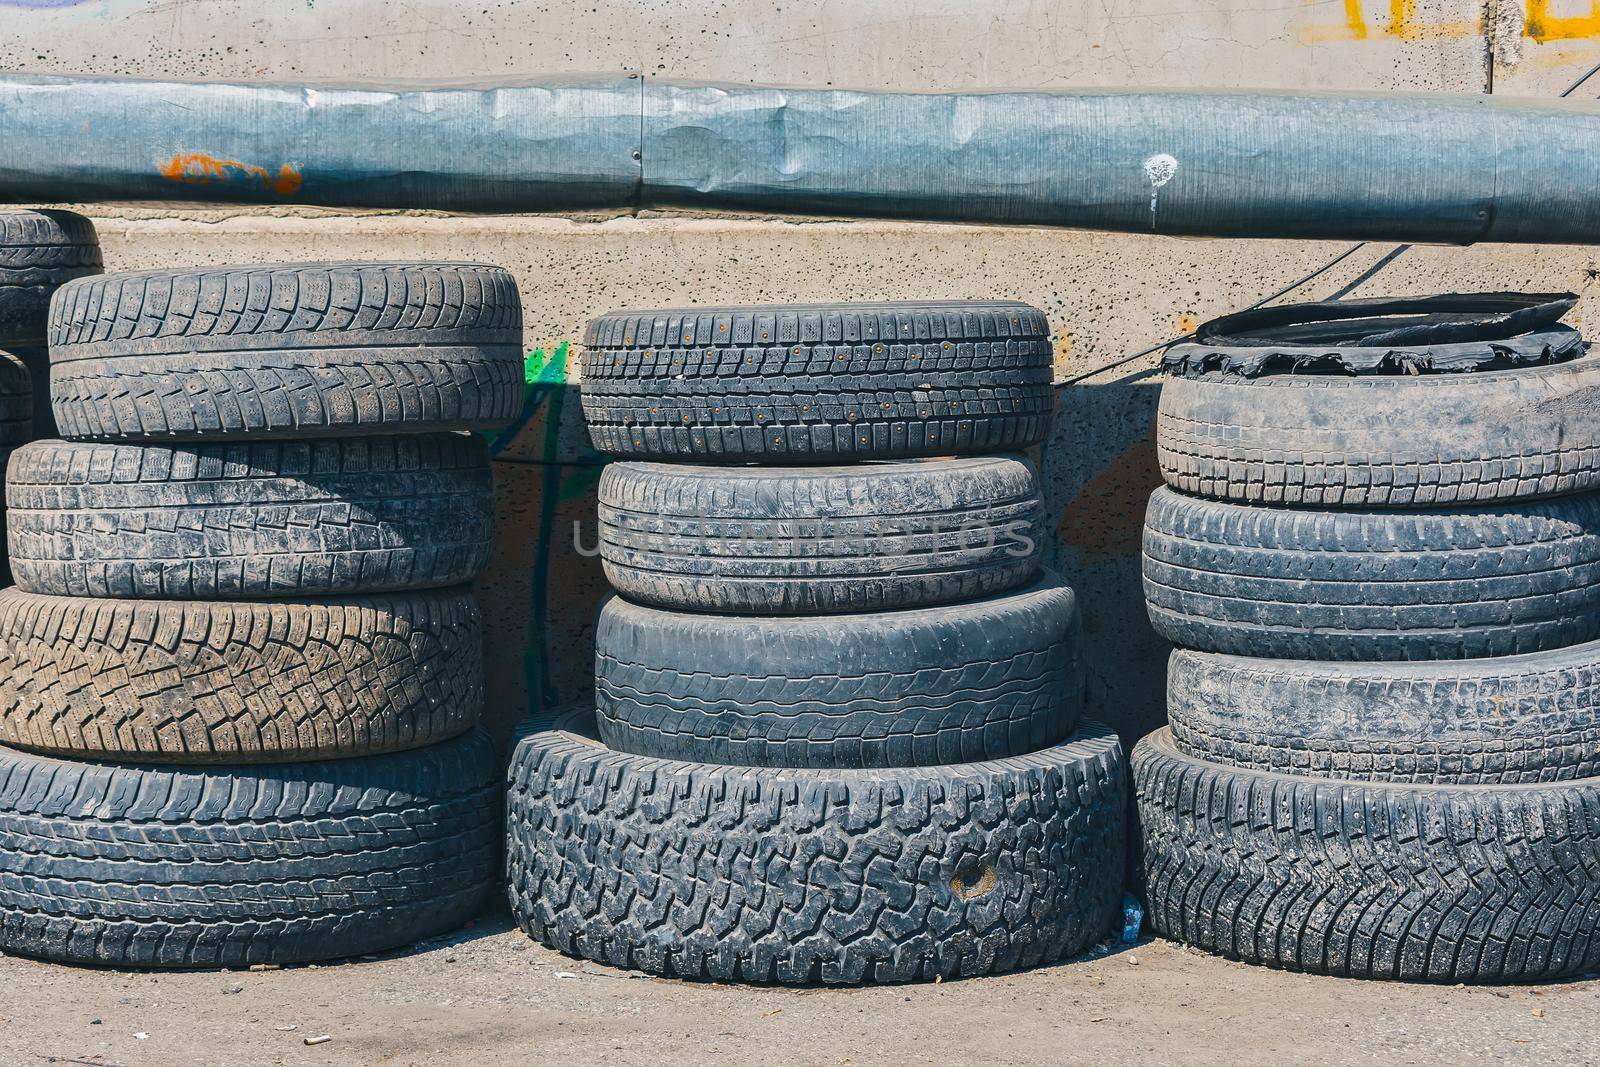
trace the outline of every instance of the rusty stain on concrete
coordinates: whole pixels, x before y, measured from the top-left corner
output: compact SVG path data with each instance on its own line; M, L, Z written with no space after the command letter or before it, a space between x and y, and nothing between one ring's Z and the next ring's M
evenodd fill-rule
M285 163L274 176L265 167L235 161L218 159L206 153L192 152L175 154L171 160L157 165L160 173L169 180L187 184L206 184L231 181L237 177L259 181L269 189L284 197L292 196L303 185L303 177L295 167Z
M1064 510L1056 530L1057 542L1076 548L1087 562L1104 561L1138 553L1148 501L1151 493L1163 482L1156 458L1155 429L1153 424L1147 433L1100 469L1070 502Z

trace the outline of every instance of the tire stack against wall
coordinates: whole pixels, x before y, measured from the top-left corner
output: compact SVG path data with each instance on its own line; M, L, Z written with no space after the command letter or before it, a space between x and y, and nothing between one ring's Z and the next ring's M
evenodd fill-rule
M987 973L1053 961L1105 936L1120 913L1126 769L1114 734L1079 717L1083 691L1074 595L1037 560L1044 529L1036 471L1017 451L1043 438L1051 409L1051 352L1044 314L1022 304L985 303L715 308L609 314L588 325L583 404L596 447L617 458L600 481L600 545L607 575L618 590L597 620L596 706L537 717L524 728L509 769L507 881L514 914L529 934L568 954L678 977L794 983L884 982Z
M504 425L520 403L520 305L511 277L499 268L459 264L311 264L123 273L78 280L56 292L50 315L53 404L62 437L19 447L11 457L7 489L15 586L0 593L0 946L6 951L68 961L133 966L215 966L330 958L391 948L455 927L476 913L491 891L498 851L500 791L495 750L481 728L482 683L478 608L466 585L486 562L491 480L482 441L463 430Z
M97 236L90 220L67 211L0 211L0 471L14 448L39 436L54 436L54 424L49 405L46 339L49 302L56 289L69 280L101 272L102 262ZM9 563L0 543L0 586L10 584ZM0 510L0 531L3 535L3 514Z
M1564 325L1432 345L1361 337L1405 326L1359 306L1343 313L1373 315L1321 343L1307 333L1263 360L1265 341L1185 345L1172 351L1160 406L1158 448L1167 483L1151 500L1144 545L1146 592L1154 625L1179 646L1169 664L1169 726L1141 741L1132 758L1142 833L1148 914L1155 932L1248 962L1337 975L1458 982L1553 979L1600 969L1600 602L1600 360Z

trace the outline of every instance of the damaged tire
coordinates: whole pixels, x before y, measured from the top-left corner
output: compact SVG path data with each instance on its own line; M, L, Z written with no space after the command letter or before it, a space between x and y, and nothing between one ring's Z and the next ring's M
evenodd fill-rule
M1546 981L1590 973L1600 966L1600 779L1551 784L1443 786L1327 780L1221 766L1179 752L1166 729L1140 740L1131 756L1143 845L1142 881L1149 921L1156 934L1245 962L1343 977L1486 983Z
M1025 590L960 604L857 615L783 618L722 616L662 611L613 597L602 606L596 626L596 699L600 737L618 751L664 758L746 766L861 768L926 766L1018 756L1058 742L1072 731L1081 709L1086 678L1080 661L1078 608L1071 590L1051 575Z
M611 313L588 323L582 367L584 412L596 449L620 458L775 463L834 462L1017 450L1044 438L1052 411L1052 353L1046 316L1029 305L999 301L715 307Z
M1550 650L1600 637L1600 493L1478 507L1407 512L1321 511L1259 508L1186 497L1162 487L1150 498L1143 544L1144 589L1151 621L1161 635L1183 648L1245 656L1323 660L1418 660L1478 658Z
M479 610L470 592L459 589L339 599L260 602L131 600L36 595L15 589L0 590L0 744L72 758L139 762L268 763L352 757L420 748L458 736L476 724L483 702Z
M498 428L515 417L522 403L521 304L510 272L480 264L336 263L125 272L87 279L63 287L52 304L50 339L54 411L60 434L69 439L192 441L310 437Z
M481 439L461 433L298 442L148 446L39 441L16 449L9 464L6 491L12 568L20 589L45 595L201 599L342 595L458 585L474 578L488 560L492 497L487 452Z
M1039 573L1043 512L1035 468L1020 455L805 468L718 467L620 462L607 465L598 484L600 549L607 579L627 599L664 608L715 613L802 614L885 610L946 603L997 593L1028 583Z
M1332 663L1248 658L1177 650L1169 663L1167 708L1173 742L1181 752L1214 763L1247 769L1341 779L1430 784L1491 785L1575 780L1600 776L1600 641L1545 652L1496 658L1406 663Z
M1106 936L1119 913L1124 865L1125 769L1117 736L1102 726L1086 724L1066 743L1012 759L904 770L757 770L661 760L615 752L595 741L587 711L527 724L516 739L508 776L507 881L513 916L534 939L570 955L672 977L788 984L891 982L997 973L1059 960Z
M100 273L103 259L91 220L71 212L52 210L0 210L0 348L19 346L42 346L45 342L50 301L57 289L72 279Z
M488 898L497 863L501 796L495 747L482 730L417 752L359 759L248 768L177 768L67 761L0 748L0 947L7 953L67 962L123 967L227 967L328 959L384 951L453 929L477 914Z
M1600 356L1587 353L1567 362L1476 373L1364 376L1272 374L1251 378L1220 371L1168 378L1162 386L1157 425L1157 453L1166 484L1187 493L1236 502L1315 507L1432 507L1552 496L1600 488Z

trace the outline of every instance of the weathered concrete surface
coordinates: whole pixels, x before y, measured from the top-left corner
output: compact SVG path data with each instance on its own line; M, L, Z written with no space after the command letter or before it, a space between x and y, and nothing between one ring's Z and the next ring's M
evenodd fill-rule
M1098 85L1496 91L1553 97L1600 59L1600 23L1586 0L1224 0L1200 5L1163 0L853 0L849 3L775 5L765 0L601 0L582 5L526 0L475 6L455 0L315 0L267 5L243 0L0 0L0 67L39 72L290 80L497 78L565 71L636 69L671 77L908 89ZM1031 230L714 218L450 218L411 214L359 215L289 209L258 212L89 209L102 225L109 268L275 260L404 257L481 259L514 269L524 290L530 350L574 339L587 316L618 307L716 301L1000 296L1028 299L1048 311L1057 339L1061 401L1042 467L1057 523L1053 562L1084 594L1100 710L1130 737L1160 721L1165 650L1146 624L1138 588L1137 540L1144 499L1157 480L1150 443L1153 357L1127 358L1189 329L1199 319L1248 305L1318 270L1351 246L1315 243L1178 241ZM572 550L571 523L592 523L593 457L584 454L575 392L556 379L531 390L526 424L499 446L500 511L494 564L480 586L497 638L489 643L493 718L504 726L529 702L581 699L588 687L590 618L603 588L595 562ZM1578 248L1413 249L1389 262L1390 246L1366 245L1284 298L1326 298L1378 268L1355 292L1368 295L1478 288L1575 288L1587 294L1577 316L1592 317L1593 252Z

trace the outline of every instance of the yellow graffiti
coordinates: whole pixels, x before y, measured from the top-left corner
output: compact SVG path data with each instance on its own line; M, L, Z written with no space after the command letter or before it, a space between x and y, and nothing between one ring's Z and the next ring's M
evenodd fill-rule
M1342 0L1344 19L1342 23L1317 24L1300 28L1297 35L1303 43L1314 44L1335 41L1365 40L1376 37L1409 41L1465 38L1484 35L1484 19L1431 22L1419 20L1416 14L1416 0L1386 0L1387 11L1381 18L1369 19L1363 0ZM1526 13L1522 29L1523 35L1540 42L1583 38L1600 37L1600 0L1589 0L1588 14L1568 16L1551 15L1550 9L1558 0L1526 0Z
M293 167L286 164L274 175L261 166L228 160L220 160L203 153L180 153L167 162L158 164L159 173L170 180L188 184L206 184L234 179L236 175L261 182L265 187L281 196L287 197L293 195L303 183L302 175Z

